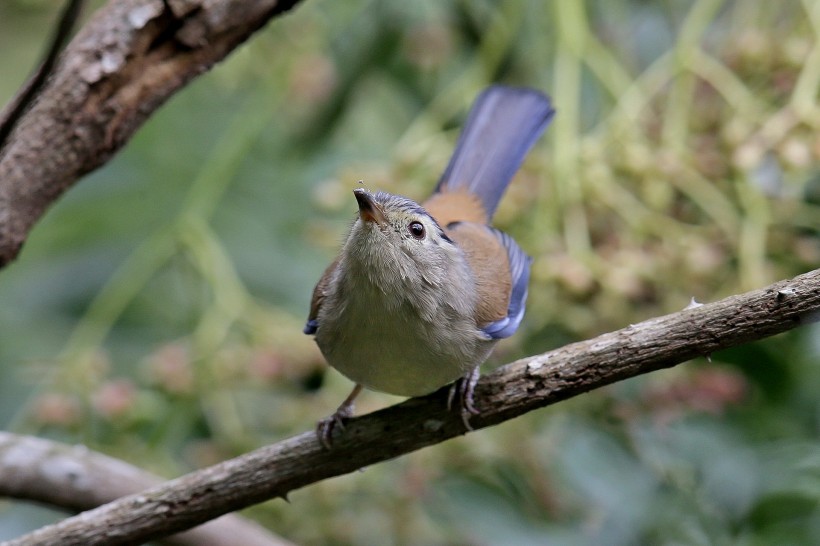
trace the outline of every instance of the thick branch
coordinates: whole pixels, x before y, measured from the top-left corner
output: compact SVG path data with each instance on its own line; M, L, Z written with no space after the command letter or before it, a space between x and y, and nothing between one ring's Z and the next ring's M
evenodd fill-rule
M73 511L88 510L129 494L133 494L161 483L162 479L124 462L92 451L82 446L70 446L49 440L0 432L0 496L30 500ZM241 544L245 546L286 546L291 543L273 535L254 522L231 514L209 522L192 530L164 539L166 544L182 546L221 546L227 544Z
M175 92L223 58L275 15L294 6L299 0L113 0L100 9L68 45L50 80L35 103L17 123L0 157L0 268L14 259L32 227L50 204L83 175L105 163L134 133L150 114Z
M69 545L136 544L182 530L228 512L275 497L285 497L290 491L465 434L464 426L459 416L446 410L446 392L441 391L352 420L330 450L323 450L311 431L171 481L138 494L121 499L6 543L10 546L53 544ZM762 289L654 319L540 355L526 358L505 366L482 378L476 389L477 406L481 413L470 422L477 430L609 384L753 340L760 339L820 319L820 269Z

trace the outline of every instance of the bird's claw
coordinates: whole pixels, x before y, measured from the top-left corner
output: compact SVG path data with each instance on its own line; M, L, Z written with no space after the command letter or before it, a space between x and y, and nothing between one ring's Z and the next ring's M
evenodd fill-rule
M455 398L458 394L458 408L465 428L469 431L474 430L470 423L471 416L481 413L474 405L474 390L479 378L480 374L478 366L452 384L448 393L447 406L449 411L453 411Z
M362 390L362 386L357 384L352 391L332 415L320 420L317 424L316 430L317 438L321 445L326 449L332 448L332 437L335 429L344 430L344 422L352 417L354 412L354 400Z
M316 429L317 438L325 449L330 449L332 446L333 436L334 430L345 431L344 421L352 417L353 413L352 407L340 408L331 415L318 421Z

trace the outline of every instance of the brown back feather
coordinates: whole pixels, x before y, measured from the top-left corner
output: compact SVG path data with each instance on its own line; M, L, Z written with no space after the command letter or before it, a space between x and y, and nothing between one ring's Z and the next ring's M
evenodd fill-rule
M457 189L453 191L441 191L435 193L425 201L422 205L439 224L444 227L453 222L472 222L486 224L489 220L481 202L480 198L464 189Z
M464 252L474 275L478 297L478 304L475 315L476 323L480 328L507 316L511 292L511 277L509 259L506 250L496 237L483 223L462 222L445 229L449 237L455 241Z

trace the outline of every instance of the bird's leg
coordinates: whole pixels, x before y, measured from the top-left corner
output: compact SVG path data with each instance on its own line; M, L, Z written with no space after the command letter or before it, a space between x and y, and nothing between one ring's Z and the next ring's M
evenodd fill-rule
M459 408L462 420L467 430L472 432L473 428L470 424L470 417L481 413L474 407L474 390L480 376L479 366L477 366L470 371L451 385L448 395L447 406L448 410L453 410L453 403L457 393L459 397Z
M316 430L317 437L319 441L326 449L330 449L332 445L332 436L334 429L344 430L344 421L353 416L354 408L354 400L360 393L362 389L362 385L356 384L351 392L333 414L319 421Z

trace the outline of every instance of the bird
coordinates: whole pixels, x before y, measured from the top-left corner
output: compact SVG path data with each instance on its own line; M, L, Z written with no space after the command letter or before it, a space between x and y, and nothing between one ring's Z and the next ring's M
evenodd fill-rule
M336 259L328 266L315 287L304 332L312 336L329 364L356 384L351 393L332 415L318 422L316 433L323 446L331 448L333 435L354 413L354 401L364 388L407 397L423 396L451 384L448 407L459 392L461 416L468 431L470 415L477 414L472 395L479 376L479 366L487 359L498 340L511 336L518 328L524 315L531 259L509 235L489 225L504 192L526 156L556 113L548 96L532 88L492 85L479 94L467 117L452 156L432 195L421 204L402 196L359 188L353 191L359 211Z

